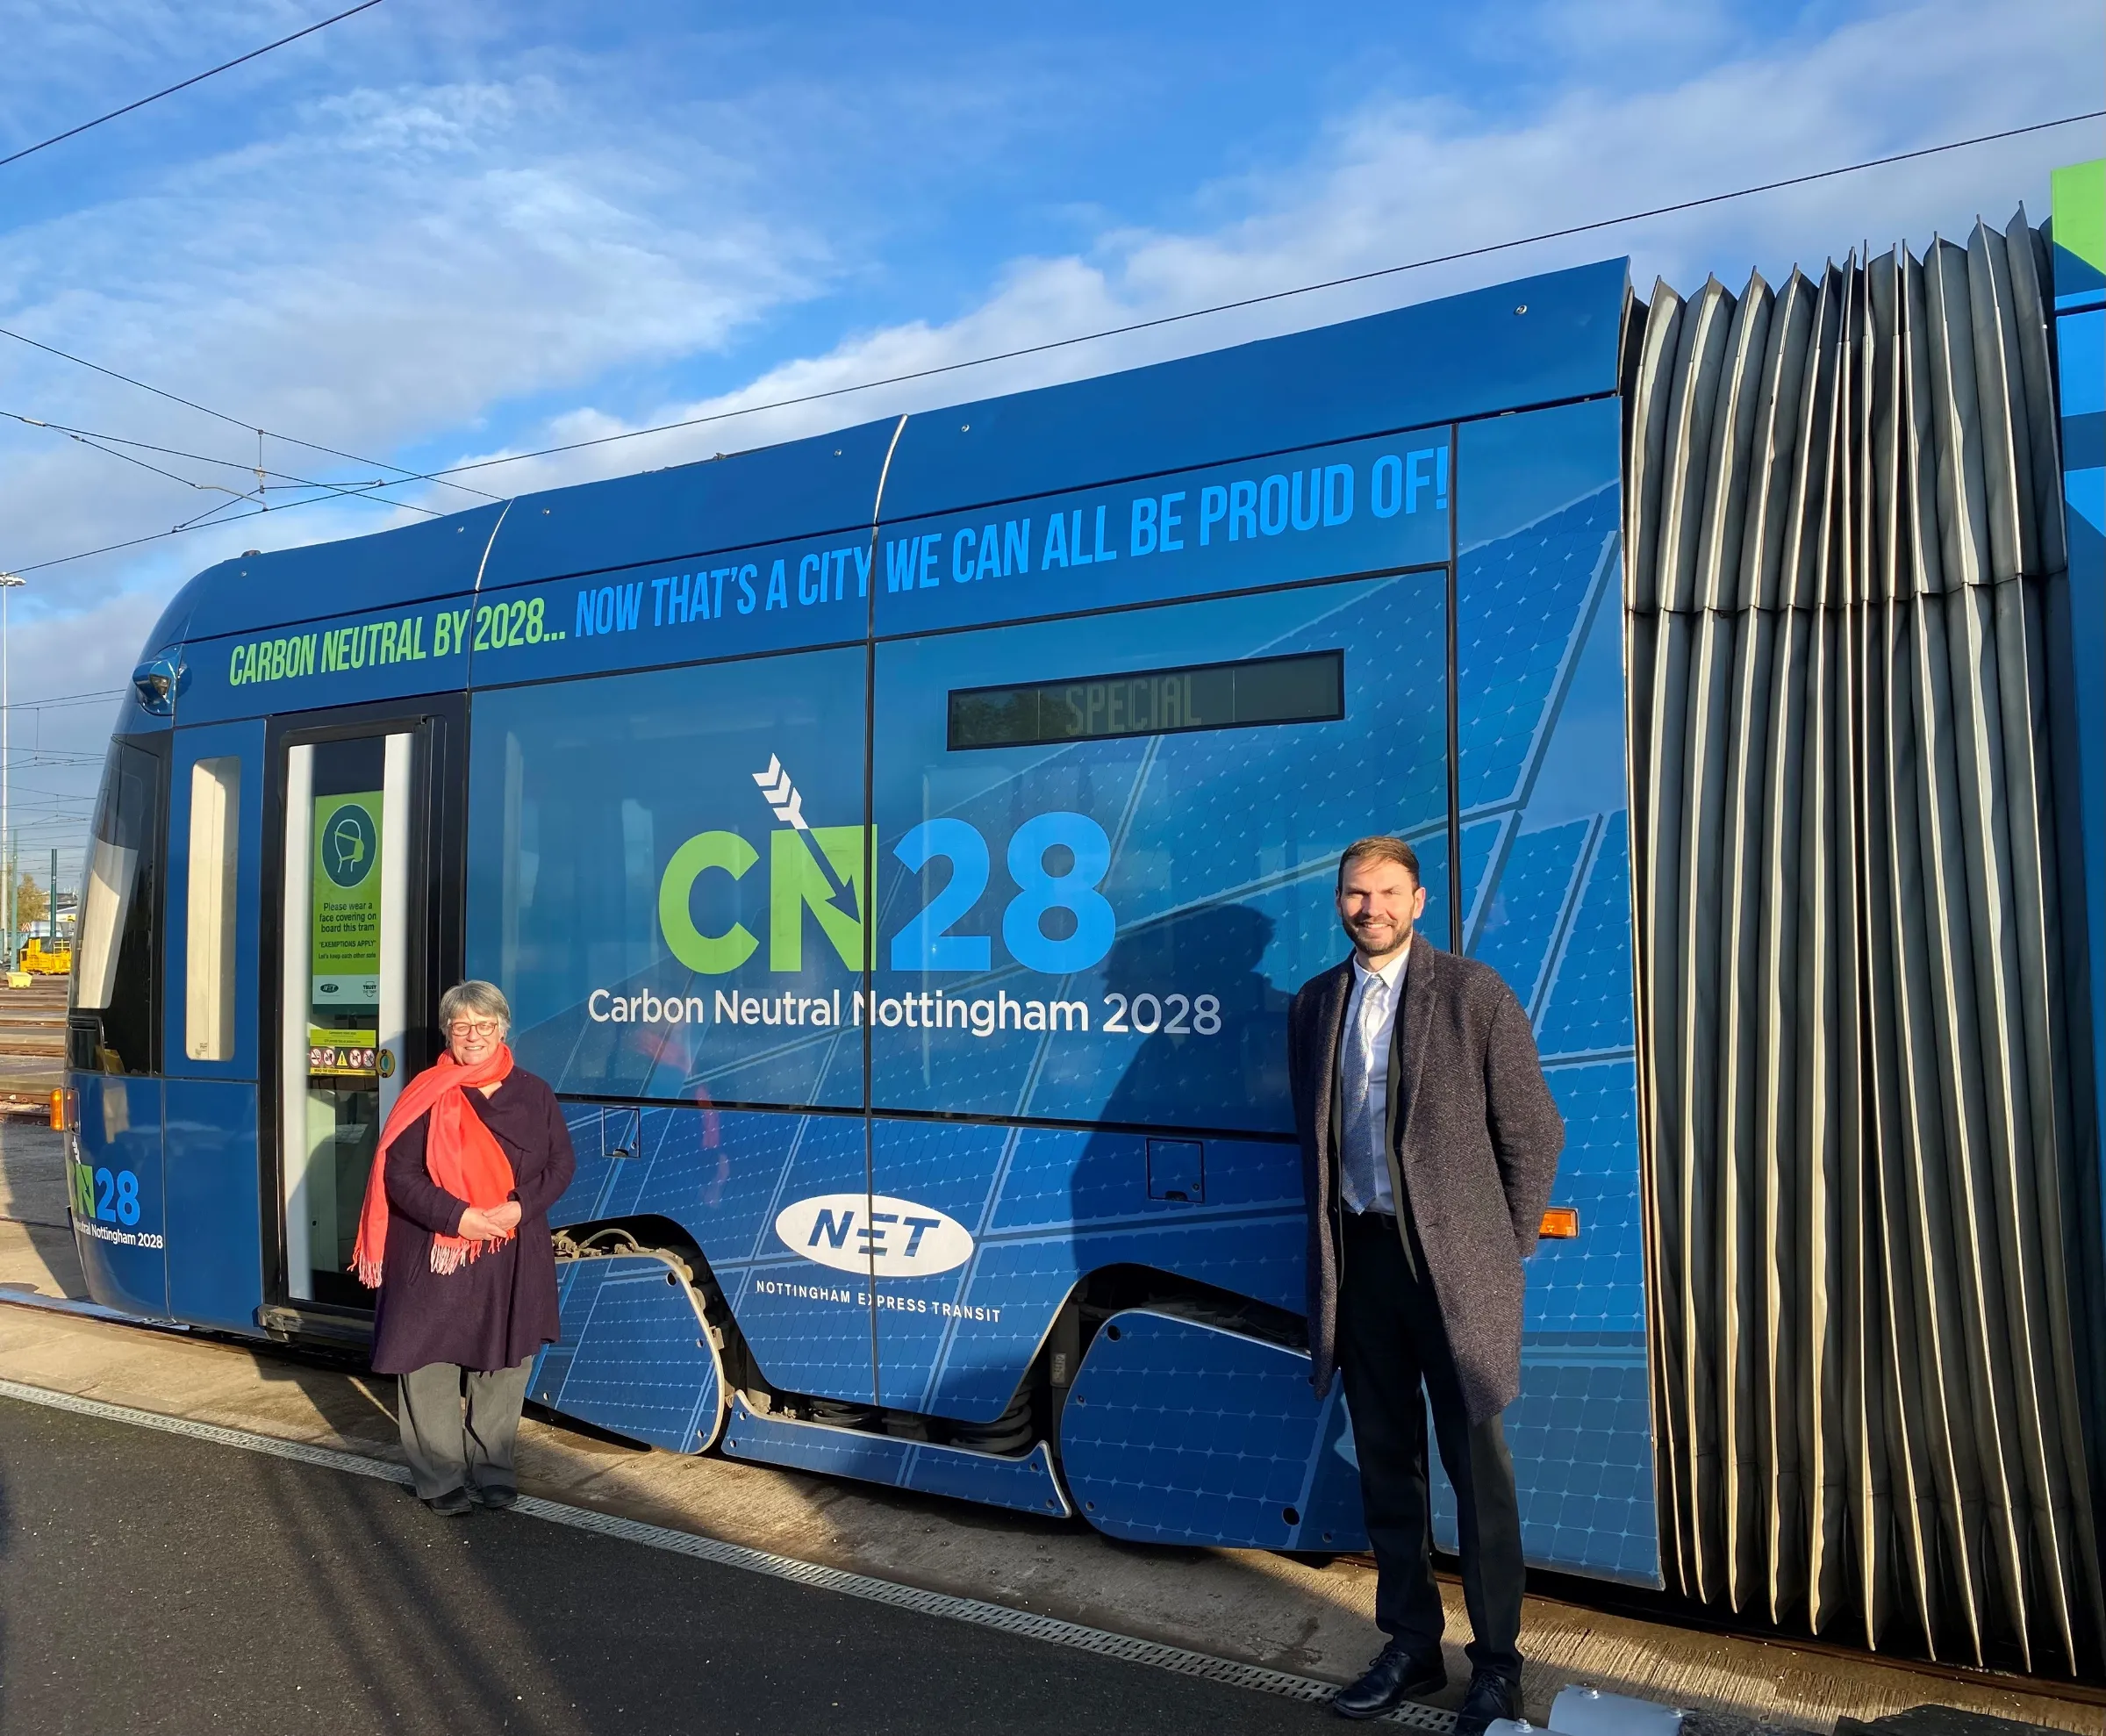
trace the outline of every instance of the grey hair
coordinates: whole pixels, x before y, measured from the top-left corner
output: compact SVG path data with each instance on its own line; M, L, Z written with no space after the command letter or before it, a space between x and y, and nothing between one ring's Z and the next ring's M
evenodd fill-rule
M449 1029L458 1014L464 1012L486 1018L496 1018L507 1031L511 1022L511 1011L505 997L497 985L480 979L467 979L444 991L439 1002L439 1026L442 1032Z

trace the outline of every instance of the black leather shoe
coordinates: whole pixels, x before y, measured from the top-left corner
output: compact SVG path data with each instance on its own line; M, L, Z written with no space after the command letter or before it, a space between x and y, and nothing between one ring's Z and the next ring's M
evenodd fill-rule
M426 1505L435 1514L445 1517L458 1517L469 1513L474 1503L466 1489L458 1488L426 1500Z
M1415 1655L1400 1642L1393 1641L1384 1648L1360 1680L1336 1693L1329 1703L1332 1710L1340 1716L1354 1719L1372 1719L1384 1716L1408 1700L1439 1691L1448 1682L1444 1664L1437 1651L1429 1656Z
M519 1499L517 1489L507 1485L493 1484L477 1487L469 1492L475 1503L490 1510L502 1510L512 1507Z
M1522 1695L1519 1682L1486 1670L1474 1673L1466 1697L1456 1717L1455 1736L1482 1736L1493 1722L1500 1718L1521 1719Z

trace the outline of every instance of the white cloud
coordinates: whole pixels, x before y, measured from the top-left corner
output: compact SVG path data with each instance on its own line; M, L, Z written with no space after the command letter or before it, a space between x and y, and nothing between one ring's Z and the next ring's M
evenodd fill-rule
M829 269L825 244L789 218L754 211L740 170L689 149L678 180L591 137L547 81L531 77L507 85L465 84L384 93L366 89L317 105L294 133L177 168L146 190L15 228L0 254L0 308L12 327L255 420L352 451L396 452L441 429L470 427L504 401L591 388L613 369L659 364L720 346L747 320L806 293ZM40 510L10 524L3 557L17 564L165 527L207 505L143 472L16 429L1 446L11 491L28 491ZM254 437L18 347L0 345L0 406L245 461L255 453ZM361 467L276 446L268 462L301 475L359 476ZM107 565L65 577L82 604L125 581Z
M1300 165L1203 190L1203 203L1243 213L1206 232L1108 229L1088 255L1015 262L983 304L941 326L920 322L852 336L823 355L785 362L736 391L662 409L627 426L711 416L1205 305L1525 235L2093 106L2106 21L2088 0L2052 0L1993 11L1931 0L1766 52L1749 53L1673 83L1620 91L1592 86L1572 89L1534 113L1501 125L1451 100L1383 100L1343 118ZM764 443L870 418L1105 371L1627 252L1641 294L1659 275L1687 291L1714 270L1737 289L1758 266L1776 281L1797 262L1811 269L1871 237L1874 247L1966 230L1978 212L2001 225L2022 197L2044 219L2047 165L2095 151L2097 133L2073 128L1501 253L1020 360L480 473L518 491ZM609 432L611 418L574 412L484 456ZM1561 7L1557 28L1573 36L1618 14L1615 6Z

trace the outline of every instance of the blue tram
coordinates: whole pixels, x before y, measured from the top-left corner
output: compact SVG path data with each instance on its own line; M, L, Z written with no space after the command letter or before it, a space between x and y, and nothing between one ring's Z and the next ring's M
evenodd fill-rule
M462 976L499 983L514 1008L514 1052L565 1100L580 1167L559 1209L563 1336L534 1370L534 1401L626 1437L1082 1520L1122 1539L1322 1552L1362 1546L1350 1417L1310 1391L1301 1322L1303 1212L1282 1058L1286 996L1339 954L1331 879L1340 846L1373 829L1411 838L1427 868L1427 934L1496 965L1528 1008L1569 1133L1547 1237L1529 1273L1523 1392L1508 1417L1532 1561L1590 1575L1686 1588L1702 1550L1678 1534L1658 1311L1680 1311L1658 1223L1646 984L1649 762L1632 692L1651 690L1658 620L1627 607L1624 549L1644 463L1648 380L1699 341L1701 298L1680 304L1664 364L1617 261L1129 372L855 427L769 448L525 497L356 540L223 562L190 582L154 629L118 726L90 845L69 1029L79 1249L99 1301L224 1333L355 1344L371 1316L346 1267L376 1130L403 1080L433 1058L435 996Z

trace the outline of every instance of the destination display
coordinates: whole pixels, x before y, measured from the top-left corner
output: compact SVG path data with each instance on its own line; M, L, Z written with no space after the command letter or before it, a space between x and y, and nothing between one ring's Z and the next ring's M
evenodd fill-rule
M1294 722L1335 721L1343 716L1343 653L1335 650L1307 655L1003 687L961 690L949 695L948 747L955 750Z

